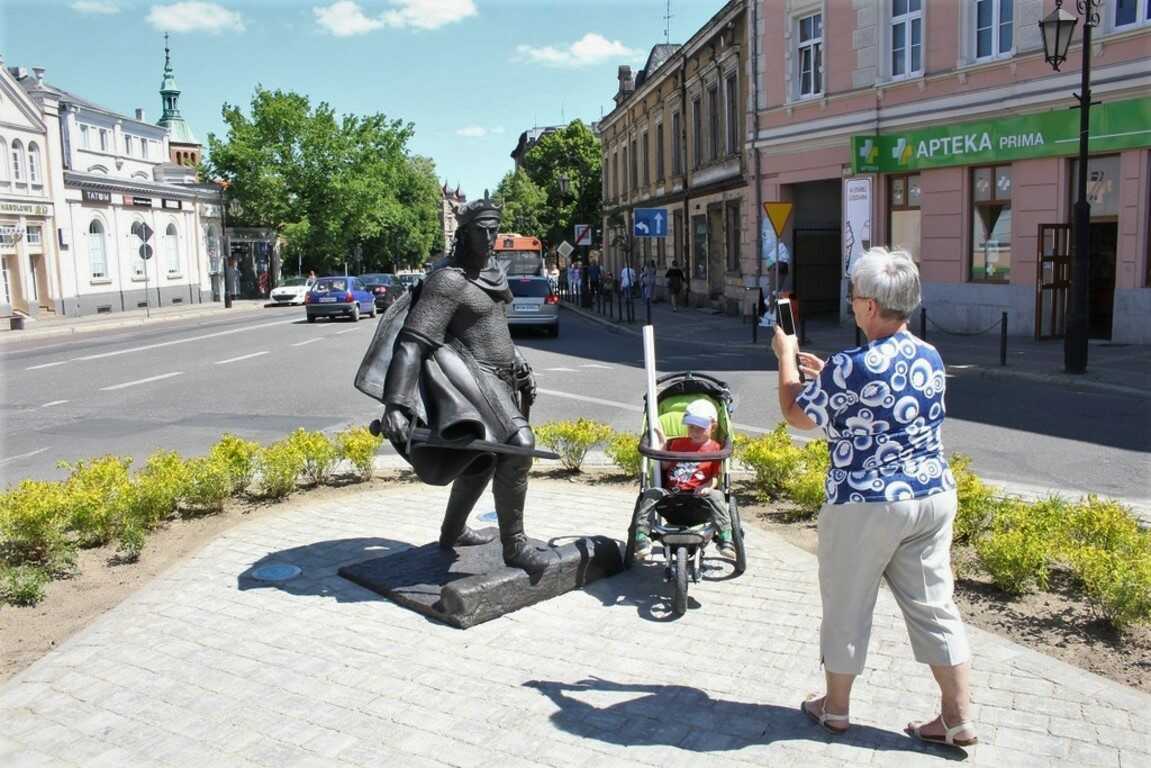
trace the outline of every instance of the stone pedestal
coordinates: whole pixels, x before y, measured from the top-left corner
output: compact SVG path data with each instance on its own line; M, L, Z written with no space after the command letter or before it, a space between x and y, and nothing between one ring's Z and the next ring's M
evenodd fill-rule
M466 628L561 594L622 570L623 566L620 544L612 538L598 536L581 538L554 548L532 539L533 546L548 550L553 562L540 574L504 566L499 539L484 545L445 550L432 543L393 554L343 567L338 571L342 577L391 599L401 605L459 628Z

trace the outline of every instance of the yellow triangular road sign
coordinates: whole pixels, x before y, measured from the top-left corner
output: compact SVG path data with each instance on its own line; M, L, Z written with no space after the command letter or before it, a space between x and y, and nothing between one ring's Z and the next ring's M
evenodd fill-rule
M777 237L781 237L791 216L793 209L793 203L789 202L763 202L763 209L770 220L776 233Z

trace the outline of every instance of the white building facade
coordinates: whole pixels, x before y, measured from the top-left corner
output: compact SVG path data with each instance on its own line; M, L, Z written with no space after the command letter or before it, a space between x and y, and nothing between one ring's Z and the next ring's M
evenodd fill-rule
M50 274L53 310L66 315L88 315L213 300L210 252L219 253L219 245L205 243L206 233L218 234L219 226L201 221L200 213L217 199L211 189L187 183L195 178L172 172L168 129L145 121L140 109L134 118L111 111L46 83L43 69L36 68L31 76L21 68L9 71L38 108L54 145L49 159L60 182L51 188L51 210L55 213L56 243Z

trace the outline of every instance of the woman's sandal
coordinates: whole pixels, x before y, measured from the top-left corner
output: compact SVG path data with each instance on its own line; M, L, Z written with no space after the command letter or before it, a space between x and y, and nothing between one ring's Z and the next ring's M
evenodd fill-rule
M908 725L906 732L915 738L928 743L959 747L970 747L978 743L978 736L965 739L955 738L956 734L964 731L975 732L973 723L966 721L954 726L948 726L941 714L939 719L946 732L942 735L922 734L921 729L928 723L913 722Z
M817 697L813 694L800 704L800 708L803 713L828 733L834 735L841 735L847 731L850 725L840 728L833 728L829 723L849 723L850 719L848 715L843 715L828 713L824 710L822 702L818 713L808 708L808 704Z

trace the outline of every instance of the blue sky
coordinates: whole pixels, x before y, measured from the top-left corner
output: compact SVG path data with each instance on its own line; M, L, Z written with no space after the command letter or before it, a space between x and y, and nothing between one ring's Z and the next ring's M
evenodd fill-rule
M210 131L222 135L221 105L226 102L248 107L254 86L295 90L345 113L381 113L415 123L414 151L434 158L440 176L473 198L494 187L513 164L509 156L520 132L535 125L559 124L577 117L593 121L612 108L618 64L642 65L652 45L663 42L666 0L467 0L220 0L216 2L141 2L137 0L0 0L0 47L7 66L46 66L48 82L127 115L142 106L149 121L159 119L164 30L170 31L173 61L184 115L202 143ZM724 4L722 0L672 0L671 42L684 42Z

